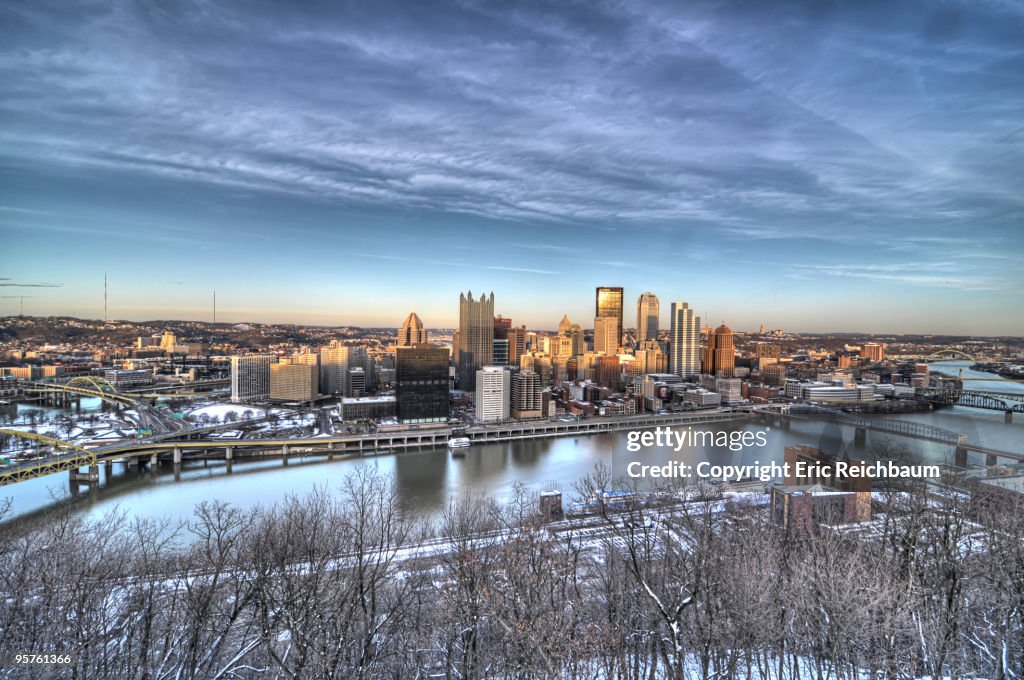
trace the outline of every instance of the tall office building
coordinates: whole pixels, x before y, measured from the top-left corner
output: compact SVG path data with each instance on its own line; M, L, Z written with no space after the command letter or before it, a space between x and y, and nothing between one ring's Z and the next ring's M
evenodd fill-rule
M276 363L270 365L270 387L269 398L274 401L295 402L310 402L317 399L319 391L319 370L317 365L312 363L305 363L293 357L283 359Z
M884 360L884 345L873 342L868 342L863 347L861 351L861 356L865 358L866 361L877 362Z
M522 370L512 375L511 392L511 417L518 419L540 418L543 414L542 407L542 385L540 377L535 371Z
M735 359L733 331L723 323L708 336L708 344L703 351L703 372L709 375L726 378L731 378L734 374Z
M421 320L415 312L411 312L406 318L399 330L396 345L399 347L408 347L427 342L427 333Z
M508 365L510 359L509 338L512 322L511 318L506 318L499 315L494 318L494 334L493 357L492 364L501 366Z
M352 384L353 369L362 369L362 384L358 386L361 394L375 391L377 383L376 364L373 356L368 353L367 347L352 347L349 352L348 359L348 379L346 383L345 395L351 397L359 396L355 392L357 386Z
M623 287L598 287L596 291L595 308L595 325L594 348L595 353L616 354L622 338L623 300Z
M495 338L493 346L493 358L492 365L504 366L509 364L509 356L510 352L508 339L501 339Z
M508 328L507 338L508 336L508 365L514 366L518 366L520 359L526 352L526 330L524 326Z
M567 315L563 315L563 319L559 322L558 329L558 335L569 335L571 328L573 324Z
M275 355L267 354L247 354L231 357L231 402L242 403L268 400L270 392L270 367Z
M347 388L347 373L349 366L349 360L350 348L342 344L339 340L335 339L326 346L320 348L320 380L321 390L326 394L336 394L345 395Z
M494 337L496 340L507 339L509 330L511 329L512 321L510 318L506 318L499 315L494 318Z
M477 371L476 378L476 417L479 422L495 422L508 419L510 415L510 406L511 372L504 367L486 366Z
M694 315L693 310L688 307L688 303L681 301L671 302L670 342L669 371L686 379L700 374L700 318Z
M443 422L449 418L449 353L445 348L429 343L425 343L410 347L401 347L397 349L395 374L397 414L402 423Z
M355 366L347 370L347 383L346 396L357 398L365 395L367 382L365 372L363 368L359 366Z
M636 338L638 345L646 340L657 340L659 329L660 305L657 296L649 292L645 292L638 298L637 307L637 334Z
M493 292L488 296L481 295L479 299L475 300L471 291L467 294L460 294L460 319L458 343L458 366L459 388L467 392L475 392L477 372L485 366L490 366L493 362L494 318L494 296Z

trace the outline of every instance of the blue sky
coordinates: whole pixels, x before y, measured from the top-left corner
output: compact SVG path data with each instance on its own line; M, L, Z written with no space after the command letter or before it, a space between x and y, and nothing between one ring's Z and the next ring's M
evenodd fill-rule
M429 326L455 325L459 290L495 290L497 311L531 327L554 328L564 312L589 327L596 285L624 285L630 326L637 295L651 289L662 301L687 300L710 322L807 330L1024 334L1024 3L1007 1L739 3L715 2L71 3L36 0L0 5L0 314L17 313L20 294L27 313L101 317L103 271L109 272L112 318L210 318L212 290L218 290L218 319L395 326L414 308Z

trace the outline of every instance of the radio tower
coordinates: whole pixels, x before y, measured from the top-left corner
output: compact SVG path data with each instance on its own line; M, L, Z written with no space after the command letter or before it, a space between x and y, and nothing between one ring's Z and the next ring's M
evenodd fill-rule
M108 273L104 272L104 323L107 324L108 322L107 299L107 274Z
M214 289L213 294L213 323L215 326L216 322L216 292Z

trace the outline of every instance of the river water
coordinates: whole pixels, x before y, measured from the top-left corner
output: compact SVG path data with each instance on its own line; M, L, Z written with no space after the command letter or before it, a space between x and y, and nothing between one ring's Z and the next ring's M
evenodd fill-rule
M46 515L59 503L95 518L117 510L134 517L188 520L200 501L224 501L243 507L273 503L291 495L303 495L318 487L337 488L344 476L361 467L373 467L394 480L404 506L410 511L426 514L437 512L453 499L469 494L489 495L501 499L509 497L518 483L534 491L559 487L567 497L573 496L573 483L603 463L621 475L631 460L654 465L676 460L694 465L704 460L717 464L782 463L784 446L802 443L833 451L844 449L854 457L866 457L883 447L907 452L932 462L951 462L950 446L870 432L863 448L854 444L852 432L830 424L793 420L786 430L747 420L701 427L718 431L763 433L765 444L734 451L725 446L686 446L677 451L667 447L649 447L633 454L627 451L627 432L475 445L465 450L465 458L453 458L446 448L421 449L392 455L328 460L321 456L293 459L285 466L280 459L235 462L229 475L224 461L185 462L176 477L169 464L154 473L116 464L110 479L103 479L98 490L71 495L67 475L63 473L0 488L0 498L10 498L13 518ZM1006 424L1002 412L956 407L930 412L891 416L921 422L967 434L970 442L1024 454L1024 416L1018 414L1013 424ZM963 367L965 377L983 378L990 375L969 370L970 362L932 363L932 370L955 375ZM1024 384L995 381L967 383L971 388L1024 392Z

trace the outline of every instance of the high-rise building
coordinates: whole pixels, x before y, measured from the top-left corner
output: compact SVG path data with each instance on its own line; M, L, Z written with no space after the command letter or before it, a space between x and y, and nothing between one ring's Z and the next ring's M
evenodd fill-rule
M781 347L777 344L762 342L758 342L756 345L756 356L759 362L764 359L778 359L781 355ZM772 362L766 362L765 365L767 365Z
M476 404L476 420L483 422L495 422L508 419L510 415L510 400L511 372L504 367L486 366L477 371L475 396Z
M369 353L366 347L352 347L349 352L348 361L348 379L346 383L345 395L351 397L359 396L376 390L377 381L375 360ZM359 395L355 394L356 386L352 384L353 368L362 370L362 378Z
M508 365L509 361L509 342L508 338L502 339L495 338L493 348L493 365L502 366Z
M321 390L326 394L338 394L345 395L347 388L347 373L349 366L349 360L350 348L342 344L339 340L335 339L326 346L319 349L320 360L320 380Z
M356 398L364 396L367 390L366 388L367 384L366 374L364 368L360 366L355 366L347 370L347 383L346 396Z
M520 359L526 351L526 330L524 326L509 328L507 333L508 341L508 360L507 364L513 366L518 366Z
M502 366L509 364L510 351L509 346L509 333L511 329L512 319L500 316L494 317L494 343L492 364Z
M864 345L861 351L861 355L866 361L878 362L884 360L884 345L878 343L870 342Z
M467 392L475 392L477 372L483 367L493 365L494 315L494 296L493 292L488 296L481 295L479 299L475 300L471 291L467 294L460 294L460 319L458 345L458 366L459 388Z
M622 389L621 365L620 358L616 355L603 355L597 357L596 362L597 380L598 384L609 388L615 391Z
M619 348L620 329L621 325L618 319L611 317L595 317L594 340L594 352L613 355L617 353Z
M731 378L734 374L735 358L733 331L723 323L708 336L708 343L703 352L703 372L709 375L727 378Z
M443 422L449 418L449 353L445 348L429 343L425 343L411 347L402 347L397 349L395 374L397 414L402 423Z
M542 386L540 377L537 373L527 370L522 370L512 375L511 390L511 417L518 419L542 418Z
M568 335L573 324L567 315L563 315L563 319L559 322L558 329L558 335Z
M638 344L646 340L657 340L659 329L660 305L657 296L649 292L645 292L638 298L637 307L637 334L636 339Z
M231 402L240 403L268 400L270 393L270 367L275 355L267 354L245 354L231 357Z
M494 318L494 334L493 336L496 340L501 339L508 339L508 332L512 325L512 321L510 318L506 318L499 315Z
M294 358L285 358L276 363L270 365L270 387L269 398L274 401L299 402L309 402L317 399L319 391L319 369L317 365L309 363L304 363Z
M595 353L616 354L622 338L623 300L623 287L598 287L596 291L595 308L595 325L594 348Z
M700 374L700 317L694 315L693 310L688 307L688 303L681 301L671 302L670 344L669 367L670 372L684 378L689 378Z
M396 344L399 347L408 347L427 342L427 333L422 321L415 312L411 312L406 318L398 332L398 338Z

